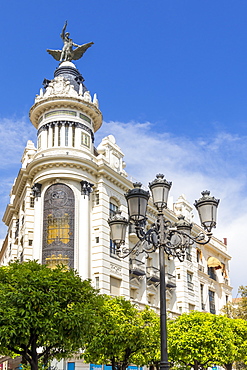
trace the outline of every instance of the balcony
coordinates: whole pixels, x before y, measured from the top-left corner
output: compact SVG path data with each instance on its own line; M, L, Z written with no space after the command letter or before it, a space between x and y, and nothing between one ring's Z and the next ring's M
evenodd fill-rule
M175 288L176 286L176 277L171 274L167 273L165 277L166 281L166 287L169 288Z
M147 274L147 280L150 282L156 283L160 282L160 273L158 268L151 266L146 268Z
M130 259L130 274L134 275L138 277L144 276L146 274L145 271L145 263L137 259Z

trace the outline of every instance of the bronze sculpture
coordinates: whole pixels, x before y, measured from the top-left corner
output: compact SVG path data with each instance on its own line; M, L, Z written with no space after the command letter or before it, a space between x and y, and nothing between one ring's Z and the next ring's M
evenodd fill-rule
M86 44L80 45L75 44L71 38L69 38L70 34L67 32L65 32L67 25L67 21L66 21L62 30L62 32L60 35L63 41L64 45L62 49L63 50L55 50L47 49L47 52L51 55L52 55L54 59L61 62L65 61L69 61L76 60L80 59L89 47L90 47L95 43L91 42ZM73 51L73 46L77 47Z

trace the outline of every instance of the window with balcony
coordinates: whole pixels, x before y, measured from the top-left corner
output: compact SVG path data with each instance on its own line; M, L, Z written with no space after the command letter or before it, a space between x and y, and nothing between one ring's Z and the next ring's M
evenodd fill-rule
M139 260L135 258L130 258L130 274L135 276L138 277L144 276L146 272L145 271L145 263L140 260Z
M208 267L208 274L210 278L216 281L217 280L216 277L215 268L213 267Z

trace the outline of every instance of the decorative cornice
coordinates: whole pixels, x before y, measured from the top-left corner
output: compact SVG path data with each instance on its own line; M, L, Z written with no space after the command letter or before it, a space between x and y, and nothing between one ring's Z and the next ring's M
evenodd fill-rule
M39 123L40 116L51 109L60 108L78 109L88 115L92 120L95 133L99 129L102 123L102 114L100 110L92 103L83 101L75 97L63 97L53 96L44 100L36 102L31 108L29 114L30 119L33 125L37 128Z

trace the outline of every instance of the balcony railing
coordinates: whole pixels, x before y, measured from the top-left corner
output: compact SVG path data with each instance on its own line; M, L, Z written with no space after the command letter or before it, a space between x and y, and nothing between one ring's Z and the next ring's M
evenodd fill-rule
M156 283L154 282L159 282L160 280L160 273L158 268L151 266L146 268L147 274L147 280Z
M167 273L165 277L166 281L166 287L169 288L175 288L176 286L176 277L171 274Z
M130 259L130 274L135 275L140 277L141 276L145 275L145 263L137 259Z

